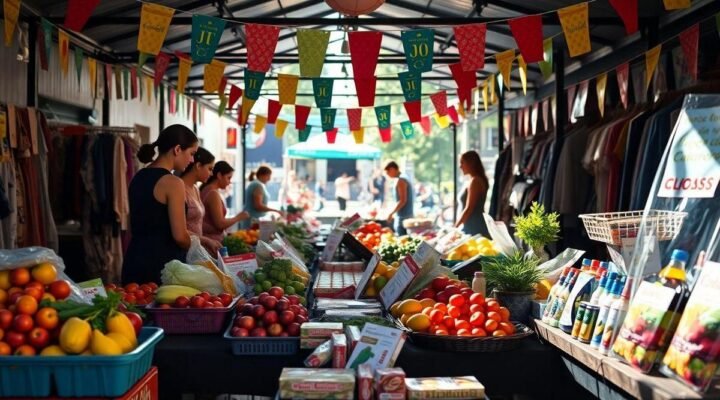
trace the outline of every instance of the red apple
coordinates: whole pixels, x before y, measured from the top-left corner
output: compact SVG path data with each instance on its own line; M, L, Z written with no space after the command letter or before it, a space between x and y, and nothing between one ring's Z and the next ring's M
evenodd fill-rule
M449 279L449 278L445 276L441 276L433 279L431 283L432 289L437 292L444 290L447 285L448 285Z
M193 296L190 300L190 306L194 308L203 308L206 303L206 300L202 297L198 295L197 296Z
M247 329L249 331L255 328L255 320L253 317L249 316L243 316L235 319L235 326Z
M143 326L143 322L142 317L138 314L134 312L124 312L124 313L128 319L129 319L132 324L136 334L136 336L139 336Z
M450 294L444 291L439 291L435 296L435 301L439 303L448 304Z
M4 339L13 349L18 347L26 343L26 339L25 335L19 332L13 331L8 331L5 336Z
M267 329L267 331L268 335L272 337L276 337L280 335L283 331L283 327L278 323L274 323L270 325L269 325Z
M294 322L287 325L286 330L289 335L295 337L300 336L300 324L296 322Z
M284 291L282 288L275 286L273 287L271 287L268 291L269 294L279 300L284 296Z
M214 304L212 302L208 301L206 301L203 306L202 308L214 308Z
M261 304L268 310L274 310L278 302L278 301L275 297L271 296L268 296L261 300Z
M217 297L219 297L223 305L223 306L228 307L232 303L233 297L233 296L227 293L222 293Z
M260 327L257 327L250 331L250 336L253 337L263 337L267 336L267 333L265 329Z
M215 301L222 302L220 297L218 296L212 296L207 300L214 303Z
M291 305L299 305L300 303L300 297L297 295L289 295L288 297L287 295L288 301L289 301Z
M247 329L240 327L233 327L231 330L231 336L236 337L245 337L249 336L249 332Z
M260 304L259 303L259 297L257 296L255 296L251 298L247 301L252 305Z
M252 315L254 305L250 303L244 303L240 309L239 307L239 311L241 315Z
M266 311L266 312L263 316L263 321L266 326L273 324L278 322L278 315L276 311L272 310L268 311Z
M14 315L11 311L2 309L4 310L0 310L0 329L6 330L10 328L11 327L14 316Z
M282 325L287 326L292 323L295 319L295 315L292 311L286 310L282 311L280 315L279 320Z
M49 332L45 329L40 327L32 329L28 335L28 343L36 349L40 350L48 346L50 341L50 337Z
M296 315L295 320L295 322L301 325L306 322L308 322L308 320L305 316L301 315Z
M434 299L436 294L436 293L433 289L429 288L424 288L426 289L421 290L418 295L419 299Z
M262 318L265 313L265 309L262 305L258 304L258 305L253 306L252 313L252 315L256 318Z
M269 296L268 292L261 292L257 297L259 302L260 302L264 301L262 300Z
M190 303L190 299L186 296L180 296L176 298L174 303L173 306L179 308L186 308L188 307Z
M286 299L281 299L280 301L279 299L275 308L276 311L280 312L288 310L290 307L290 302Z

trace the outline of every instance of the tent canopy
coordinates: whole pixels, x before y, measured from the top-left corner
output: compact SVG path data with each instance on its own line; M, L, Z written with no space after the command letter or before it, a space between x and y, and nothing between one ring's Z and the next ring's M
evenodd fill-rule
M328 144L325 135L311 135L307 141L290 146L286 150L286 155L291 158L310 159L370 159L372 160L381 158L381 150L375 147L365 144L356 144L349 135L338 133L335 144Z

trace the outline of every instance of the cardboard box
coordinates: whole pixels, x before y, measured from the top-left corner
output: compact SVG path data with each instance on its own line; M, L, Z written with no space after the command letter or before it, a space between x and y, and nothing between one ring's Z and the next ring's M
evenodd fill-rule
M407 390L407 400L436 399L454 400L467 399L485 399L485 387L473 376L464 376L462 377L443 377L421 378L406 378L405 383Z
M345 334L334 333L332 336L332 368L345 368L347 359L348 349L347 339Z
M375 373L375 388L376 398L379 400L406 400L405 371L401 368L387 368L385 369L378 369Z
M324 322L306 322L301 325L301 338L325 338L326 340L331 338L333 333L343 333L344 329L342 323Z
M352 353L348 361L348 368L356 370L359 365L366 364L371 365L373 371L383 368L388 368L393 366L403 346L406 339L406 334L402 330L369 323L367 322L361 332L361 336Z
M345 332L348 342L348 354L352 354L353 350L360 339L361 335L360 329L357 326L349 325L345 328Z
M324 399L328 398L354 400L355 385L355 377L353 371L342 369L287 368L284 368L279 379L280 397L283 399L298 398L309 399Z
M363 364L358 366L357 372L358 388L358 400L374 400L374 389L373 374L372 367L368 364Z
M315 349L321 345L329 340L328 338L301 338L300 347L302 349Z

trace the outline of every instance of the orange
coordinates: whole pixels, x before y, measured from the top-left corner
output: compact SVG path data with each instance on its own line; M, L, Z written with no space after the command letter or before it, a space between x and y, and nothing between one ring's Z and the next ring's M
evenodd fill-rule
M464 329L468 331L470 331L472 330L472 326L471 325L468 321L456 319L455 324L455 328L459 330Z
M454 306L450 306L449 305L447 314L451 317L456 318L460 316L461 312L460 308Z
M38 309L38 304L37 300L33 297L29 295L21 295L16 302L16 308L18 313L21 314L32 315L36 313Z
M487 313L487 318L490 319L494 320L499 323L500 322L502 321L502 317L500 313L499 312L491 311Z
M505 332L506 334L511 335L515 333L515 327L512 323L506 322L500 322L499 325L499 329Z
M43 284L43 285L47 285L53 282L57 279L57 270L52 264L48 263L43 263L34 267L31 272L32 277L37 281Z
M487 298L489 299L486 299L486 307L487 311L499 311L500 306L496 299L491 298Z
M498 322L494 320L490 319L487 319L484 326L486 331L491 332L495 331L498 327Z
M0 271L0 289L7 290L13 285L10 282L9 274L10 272L6 270L4 271Z
M480 328L473 328L471 332L473 336L478 336L482 337L487 336L487 334L484 329Z
M505 321L509 321L510 315L510 311L505 307L500 307L498 312L499 312L502 317L502 320Z
M471 331L467 329L459 329L457 332L457 336L471 336Z
M492 335L495 337L502 337L507 336L506 332L502 330L495 330Z
M427 331L431 324L430 318L426 315L422 314L415 314L410 317L405 325L409 328L416 332L423 332Z
M8 298L8 294L6 290L4 289L0 289L0 304L4 304L6 303Z
M430 307L434 307L434 306L436 303L433 299L427 298L420 300L420 304L421 304L423 308Z
M440 310L444 313L448 313L447 312L448 309L446 304L442 303L437 303L432 307L435 309Z
M434 309L429 313L430 318L433 323L440 323L442 322L445 315L441 310Z
M429 317L431 312L433 311L433 308L431 307L425 307L422 311L421 313Z

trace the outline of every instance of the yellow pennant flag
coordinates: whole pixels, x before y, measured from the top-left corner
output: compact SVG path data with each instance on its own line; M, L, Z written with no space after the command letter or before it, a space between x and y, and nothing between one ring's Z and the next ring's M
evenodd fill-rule
M94 99L96 96L97 70L97 62L94 58L88 57L87 61L88 63L88 70L90 78L90 88L92 96Z
M522 55L518 55L519 72L523 91L523 95L527 95L527 64L524 59Z
M320 77L323 67L330 36L330 31L299 29L297 33L298 52L301 76L308 77Z
M152 96L153 82L154 84L153 80L154 79L149 76L145 76L145 83L147 95L147 102L149 106L151 103Z
M489 85L488 81L487 79L485 83L483 86L482 94L485 112L488 112L489 93L488 89Z
M658 64L662 46L661 44L646 52L646 71L645 90L646 93L649 88L653 77Z
M256 115L255 120L253 131L255 134L259 134L264 128L265 127L267 122L267 118L263 116L260 116Z
M59 51L61 68L64 76L67 76L69 65L69 38L66 32L62 31L63 30L58 30L59 44Z
M245 125L247 122L249 114L255 103L255 100L249 99L243 95L242 101L242 105L240 125Z
M450 124L450 119L448 115L442 116L441 116L437 113L435 113L434 116L435 121L440 128L442 129L447 128Z
M495 55L498 70L499 70L502 76L505 87L509 89L510 88L511 80L512 65L515 57L515 49L509 49L511 50L504 51Z
M275 130L275 137L279 139L283 137L285 131L288 125L288 121L280 119L278 119L277 121L276 119Z
M295 104L296 100L296 96L299 78L297 75L279 74L278 77L279 103L283 105L288 104Z
M11 44L15 29L18 21L20 9L20 0L3 0L4 23L5 43L6 46L10 46Z
M591 47L588 18L589 20L588 2L578 4L563 8L557 11L567 43L569 53L571 57L575 57L587 53L591 51Z
M226 63L213 59L211 63L206 65L204 71L204 90L209 93L213 93L217 91L221 82L226 65Z
M137 48L139 52L155 55L159 53L167 33L174 13L174 9L156 4L148 3L143 3L141 12L140 29L138 36Z
M607 83L607 73L603 73L603 74L597 77L596 86L597 95L599 108L601 116L604 116L605 102L606 89Z
M496 93L496 75L492 74L489 79L489 84L488 82L490 94L490 103L495 105L498 101L498 99Z
M664 0L664 5L666 10L673 10L689 8L691 5L691 0Z
M353 130L352 133L353 136L356 144L363 144L364 142L364 127L362 127L358 130Z
M190 58L180 57L179 60L178 81L177 86L179 93L185 93L185 88L189 75L192 65L192 61Z

